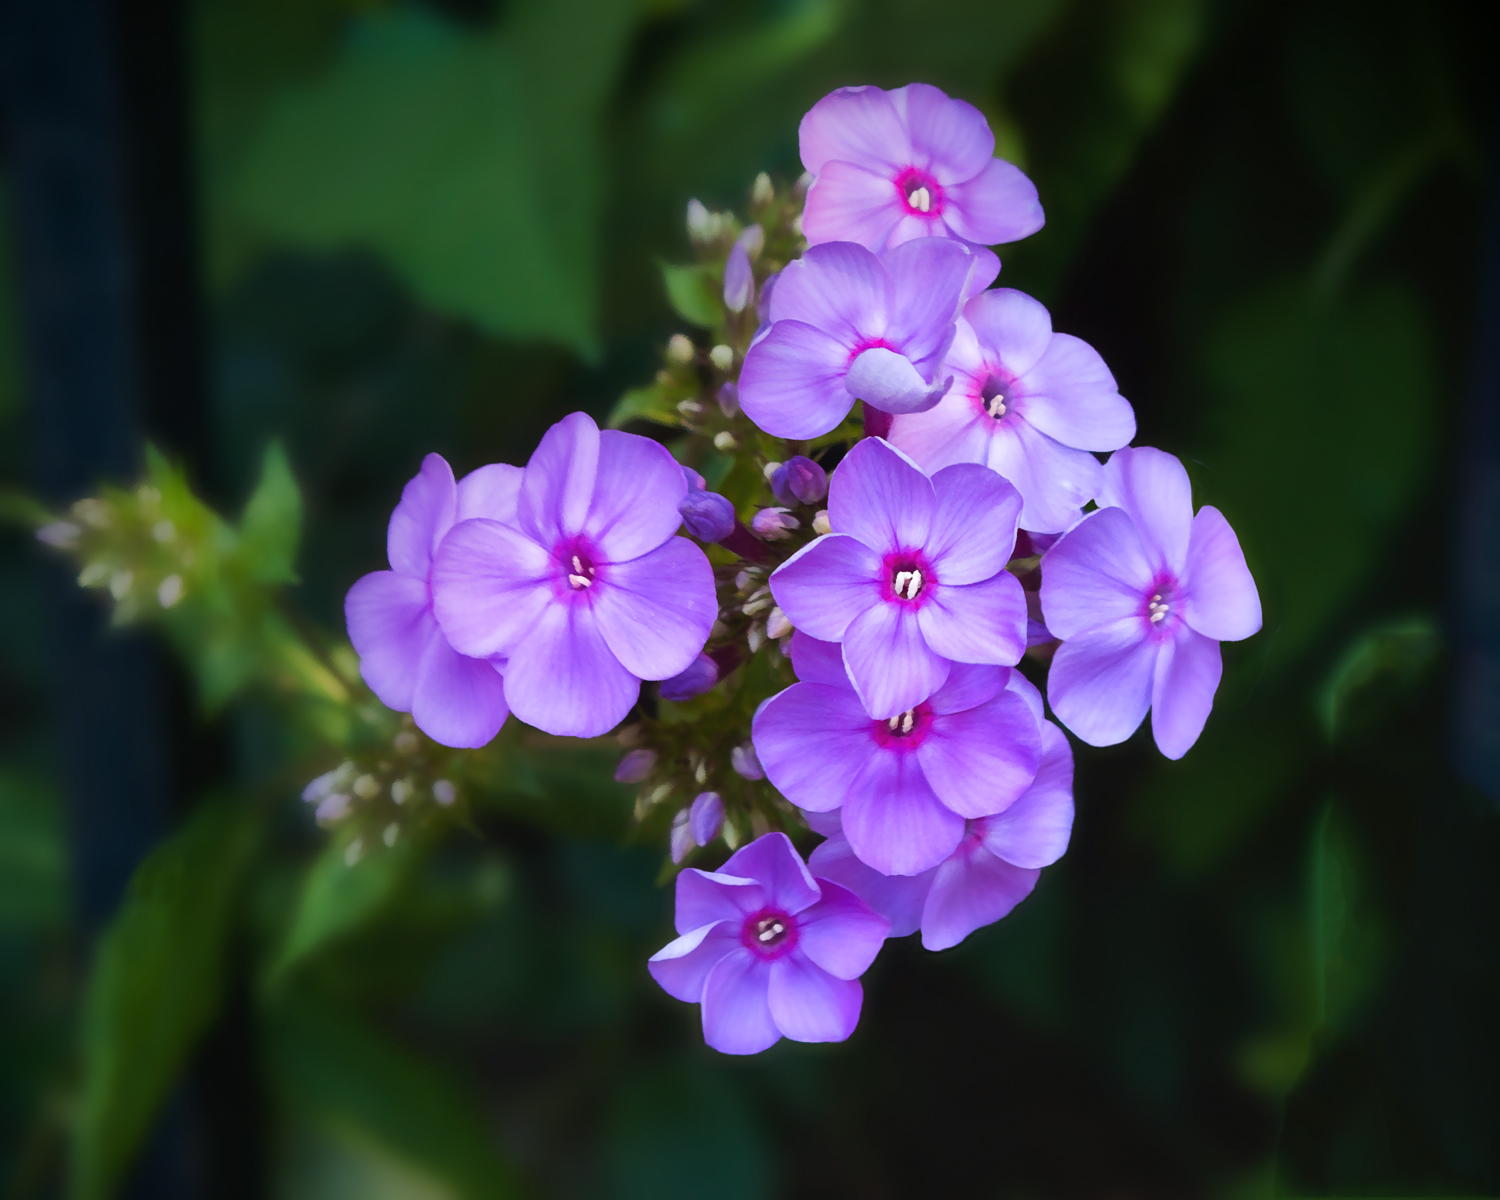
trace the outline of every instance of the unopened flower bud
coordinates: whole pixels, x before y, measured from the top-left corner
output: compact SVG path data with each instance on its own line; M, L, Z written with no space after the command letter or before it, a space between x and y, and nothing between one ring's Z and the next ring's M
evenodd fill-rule
M433 798L439 805L450 806L456 801L456 787L450 780L440 779L433 784L432 789Z
M773 272L761 284L756 306L757 317L763 326L769 320L769 309L772 292L781 272Z
M781 465L769 480L773 494L780 503L790 506L797 503L814 504L826 497L828 489L828 475L821 466L805 456L797 455Z
M318 804L315 810L315 819L321 824L330 824L335 823L347 815L350 809L351 800L347 793L337 792L323 798Z
M381 787L378 781L370 774L365 774L358 777L353 784L353 792L363 800L370 800L380 794Z
M89 498L76 501L71 510L84 524L96 529L106 529L111 525L112 519L108 506L100 500Z
M752 260L758 258L764 246L765 240L765 234L763 228L758 224L753 224L745 229L738 240Z
M732 503L725 497L717 493L693 489L688 492L679 503L679 513L689 533L705 542L719 542L735 529L736 515Z
M720 795L716 792L708 791L699 794L693 801L690 811L689 826L693 841L700 846L706 846L717 836L723 824L724 810Z
M400 831L400 827L397 823L393 822L387 825L382 834L382 840L388 848L394 847L399 837Z
M337 789L347 786L354 773L353 763L345 762L338 767L317 777L306 785L302 793L302 798L305 802L312 803L322 800Z
M747 633L747 644L751 654L756 653L765 642L765 626L758 623L750 627Z
M769 461L762 467L762 475L768 484L776 472L783 465L777 461Z
M686 225L690 238L699 241L707 240L712 236L713 222L712 215L700 201L695 198L689 200L686 212Z
M742 612L751 617L767 610L774 605L774 600L771 595L769 587L761 587L749 597L742 607Z
M390 790L393 801L399 805L403 805L415 795L415 785L408 779L402 779L392 783Z
M754 275L747 249L742 238L736 240L727 257L724 274L723 299L726 307L733 313L742 312L750 303L754 295Z
M695 844L690 830L690 811L684 807L674 817L669 839L671 859L675 863L682 863Z
M180 601L184 592L184 586L180 575L172 574L162 580L157 590L157 597L162 609L170 609Z
M769 540L780 540L788 536L790 531L799 527L799 521L784 508L769 507L759 510L752 521L751 528L758 535Z
M805 194L810 188L816 178L815 173L805 170L795 183L794 188L798 194Z
M815 532L820 535L825 535L832 532L828 509L823 509L818 511L815 515L812 523L812 527Z
M791 223L791 229L794 235L799 237L803 235L803 218L801 214L798 214Z
M134 580L133 571L125 570L116 573L110 578L109 589L115 601L122 601L130 591Z
M731 347L725 344L717 344L709 351L710 362L719 370L726 371L733 365L734 357L734 352Z
M715 435L713 442L715 448L724 453L732 453L739 448L739 441L731 432L724 430Z
M737 384L732 381L726 381L720 388L717 394L718 404L724 416L728 418L734 417L740 411Z
M779 640L792 632L794 627L783 611L778 607L773 607L767 618L766 626L767 634L772 639Z
M78 584L83 587L93 587L103 582L110 573L110 569L107 564L100 562L87 564L78 577Z
M346 849L344 856L345 866L351 868L363 857L364 846L362 837L356 837L350 843Z
M680 364L686 364L692 362L695 354L695 349L691 340L685 335L678 333L672 335L667 344L666 354L669 361Z
M680 469L689 490L703 490L707 487L704 477L691 467L681 465Z
M698 401L690 398L679 401L676 407L678 412L685 417L694 417L702 414L704 410L703 405Z
M155 524L152 529L152 537L158 542L164 544L173 540L176 535L175 525L169 520L163 519Z
M774 192L771 180L767 173L761 172L755 178L751 192L751 201L753 205L762 206L770 203L774 196Z
M410 730L404 730L395 737L394 742L395 749L401 754L410 755L418 749L420 743L416 734Z
M624 784L632 784L640 782L647 778L655 768L659 757L655 751L643 748L630 751L620 761L614 774L615 781Z
M78 525L65 521L55 521L43 526L36 531L36 538L45 544L64 550L72 549L82 531Z
M718 681L718 666L707 653L701 653L683 672L659 684L659 694L663 699L676 703L685 702L712 689Z
M731 764L735 772L745 779L758 780L765 778L764 772L751 742L747 740L734 748L731 755Z

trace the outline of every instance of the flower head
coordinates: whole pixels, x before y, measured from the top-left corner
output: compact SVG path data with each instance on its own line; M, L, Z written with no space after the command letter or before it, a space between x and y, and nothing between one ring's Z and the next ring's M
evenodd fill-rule
M1113 451L1127 444L1137 430L1131 406L1116 390L1115 380L1096 351L1076 337L1053 333L1048 312L1040 303L1014 289L988 290L967 303L943 371L954 376L954 385L932 410L895 416L889 439L929 472L961 461L987 464L1016 486L1024 501L1020 522L1023 529L1057 533L1071 525L1099 487L1101 467L1090 451Z
M942 364L954 336L958 314L969 291L994 279L992 272L981 280L974 274L985 266L966 245L946 239L922 239L879 256L849 241L814 246L780 273L768 307L768 322L745 355L739 382L739 401L746 415L772 436L799 439L817 437L835 428L858 399L887 412L912 412L933 406L948 387Z
M1222 671L1219 641L1248 638L1261 627L1260 599L1234 532L1217 509L1205 505L1194 517L1189 479L1179 460L1161 451L1146 447L1118 450L1104 467L1098 510L1087 516L1048 549L1042 560L1041 605L1049 631L1063 640L1049 670L1048 699L1058 718L1088 744L1118 744L1133 733L1150 709L1155 741L1164 755L1177 760L1194 744L1207 719Z
M944 684L932 696L887 719L871 718L850 685L838 648L797 631L790 651L800 682L771 698L758 712L753 723L754 743L769 780L794 804L813 812L842 808L844 833L857 858L882 875L915 875L935 867L956 851L964 837L966 821L1005 812L1031 786L1041 760L1041 698L1019 673L1002 667L955 665Z
M828 475L820 465L803 455L796 455L779 465L771 476L770 484L773 494L782 505L815 504L827 496Z
M821 99L803 118L798 135L804 169L815 174L803 215L803 231L811 246L830 241L854 241L877 251L928 235L953 238L984 245L1015 241L1040 229L1044 219L1035 186L1016 166L993 157L996 141L980 111L927 84L913 84L889 91L870 86L840 88Z
M626 715L638 696L641 679L667 679L683 671L702 649L718 610L711 567L700 548L675 534L681 522L678 506L688 487L680 468L659 443L620 431L600 431L587 414L574 413L547 431L524 471L512 520L475 519L459 522L442 542L432 566L434 613L452 645L469 654L507 656L507 695L518 717L554 735L592 736L608 731Z
M929 479L910 459L880 439L865 438L848 453L833 474L828 497L832 532L811 542L771 575L770 586L776 601L796 628L824 641L841 642L849 675L871 717L886 719L907 711L932 695L947 679L951 662L1008 665L1018 662L1026 645L1026 604L1020 583L1004 569L1014 545L1021 500L1015 489L994 471L974 463L946 467Z
M844 887L814 878L784 833L768 833L738 851L716 872L689 869L678 875L675 925L680 936L648 961L651 974L672 997L701 1005L705 1042L724 1053L751 1054L766 1049L784 1036L800 1042L844 1041L853 1033L863 1003L859 979L878 953L890 924Z
M471 657L451 647L434 615L430 581L434 551L456 522L475 517L501 521L514 517L521 478L520 469L499 463L480 468L456 483L450 465L438 454L428 454L418 475L408 482L388 525L387 554L391 569L368 574L354 584L345 600L348 635L360 659L361 674L378 698L390 709L411 713L418 727L439 743L455 747L478 748L492 739L509 712L500 673L504 655L492 653Z

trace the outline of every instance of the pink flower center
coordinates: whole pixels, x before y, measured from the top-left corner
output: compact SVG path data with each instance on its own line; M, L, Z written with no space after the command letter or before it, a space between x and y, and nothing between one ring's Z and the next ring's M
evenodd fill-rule
M1171 575L1163 575L1154 581L1149 591L1143 595L1141 614L1153 630L1165 631L1171 629L1181 617L1177 581Z
M940 216L943 205L943 188L930 175L912 166L902 171L895 180L899 197L908 214L934 218Z
M985 379L979 394L979 400L986 415L997 422L1003 419L1013 410L1015 382L1013 378L992 373Z
M922 604L924 596L936 582L931 566L923 554L915 551L899 551L885 557L883 562L884 572L884 583L883 592L885 600L914 605Z
M933 711L926 702L887 719L873 721L870 727L871 736L881 748L903 751L915 750L925 739L933 726Z
M741 938L742 944L763 959L774 960L791 951L798 943L798 928L795 919L783 910L772 907L766 907L746 918L742 927Z

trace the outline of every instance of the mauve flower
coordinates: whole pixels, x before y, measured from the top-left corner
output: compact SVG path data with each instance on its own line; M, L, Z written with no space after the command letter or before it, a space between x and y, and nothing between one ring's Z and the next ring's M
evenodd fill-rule
M1179 759L1200 736L1223 670L1218 642L1247 638L1261 628L1260 599L1234 532L1218 510L1206 505L1194 516L1188 475L1177 458L1150 447L1118 450L1104 467L1098 510L1087 516L1049 548L1042 560L1041 604L1048 630L1062 641L1049 670L1048 699L1056 716L1085 742L1101 747L1129 738L1150 708L1155 742L1166 757Z
M387 552L391 570L373 572L357 581L346 596L345 611L349 637L360 658L361 675L381 702L395 711L410 712L419 728L436 741L452 747L476 748L492 740L509 712L500 674L504 657L492 651L472 658L450 646L434 616L431 578L434 552L455 523L471 518L514 519L522 472L513 466L495 464L480 468L456 484L449 464L438 454L428 454L419 473L406 486L388 525Z
M712 689L718 683L719 673L718 664L708 654L700 652L684 671L660 683L658 693L663 699L680 704Z
M871 86L841 88L824 97L803 117L798 135L803 166L817 176L807 195L802 229L810 245L833 241L854 241L876 250L933 235L986 245L1015 241L1041 229L1044 219L1035 186L1016 166L994 157L994 136L980 111L930 85L914 83L888 92Z
M1042 868L1058 860L1067 848L1074 816L1072 790L1073 762L1066 735L1049 722L1042 722L1042 761L1032 786L1001 814L969 821L959 847L939 865L915 876L884 876L857 858L842 831L839 811L816 815L813 826L829 838L811 854L808 867L818 875L847 887L892 923L890 937L906 936L920 928L925 949L942 950L958 944L973 931L1003 918L1034 889Z
M687 539L674 536L681 522L678 506L688 488L681 469L665 448L649 439L617 431L600 431L587 415L575 412L548 430L524 471L513 521L465 520L455 526L440 546L433 565L434 612L452 645L474 655L507 655L507 699L523 721L555 735L593 736L608 731L626 715L637 698L641 679L662 680L684 671L702 649L718 610L712 570L702 551Z
M827 495L828 479L826 471L818 464L805 456L796 455L779 465L770 477L770 486L773 494L781 504L791 506L799 503L814 504L820 501Z
M739 400L745 415L773 436L795 439L815 438L835 428L858 399L887 412L915 412L935 404L948 386L942 363L954 336L957 318L979 261L967 246L947 239L924 238L879 256L851 242L836 242L813 247L782 270L769 306L770 325L759 333L746 354L739 380Z
M1117 392L1115 380L1097 352L1078 338L1053 332L1048 312L1039 302L1015 290L1000 287L969 300L944 368L955 384L932 410L894 417L889 439L929 472L959 462L985 463L1014 484L1024 501L1019 525L1028 530L1055 532L1068 528L1098 490L1101 468L1091 451L1108 452L1127 445L1137 429L1131 405Z
M872 717L890 718L910 709L934 693L948 677L950 661L1008 666L1019 661L1026 646L1026 606L1020 582L1004 569L1014 544L1021 497L998 473L977 464L951 465L929 479L909 458L878 438L859 441L834 471L829 492L829 519L835 532L821 536L794 555L769 578L772 594L794 626L816 638L841 644L851 680Z
M783 1036L802 1042L844 1041L853 1033L863 1003L859 979L876 957L890 924L842 886L814 879L785 834L768 833L738 851L716 873L688 868L677 879L675 925L680 936L648 961L651 974L672 997L700 1005L706 1044L727 1054L752 1054L767 1049Z
M702 475L683 466L682 471L688 486L678 506L679 514L689 533L705 542L717 542L728 536L735 528L736 516L732 503L724 496L707 490Z
M1003 813L1028 789L1037 773L1041 755L1040 698L1019 673L1004 667L955 664L944 685L928 698L890 719L871 719L850 685L838 647L797 631L789 649L800 682L771 698L758 710L752 726L756 749L769 780L789 801L813 813L842 807L844 831L857 857L883 875L915 875L935 867L960 847L967 820Z

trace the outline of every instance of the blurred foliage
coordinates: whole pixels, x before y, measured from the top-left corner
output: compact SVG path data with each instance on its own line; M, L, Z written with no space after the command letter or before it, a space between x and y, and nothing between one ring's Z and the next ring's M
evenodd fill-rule
M97 948L77 944L53 746L37 546L8 534L0 549L0 1157L17 1195L54 1195L71 1149L73 1193L103 1196L133 1158L176 1079L205 1081L205 1044L226 1035L268 1090L236 1099L277 1196L996 1196L1493 1194L1500 1190L1496 811L1449 772L1443 609L1453 440L1468 345L1482 147L1494 137L1478 6L1262 0L730 0L711 2L195 0L192 17L206 271L212 284L215 456L192 473L245 504L234 523L193 496L181 465L153 456L146 481L116 481L70 522L80 569L121 620L158 627L189 667L203 713L189 733L227 745L220 777L146 863ZM1187 459L1198 502L1218 505L1238 530L1265 602L1265 632L1227 650L1224 684L1203 739L1181 763L1162 762L1143 736L1079 758L1074 846L1012 917L940 956L892 944L869 977L862 1028L846 1047L784 1046L747 1063L705 1052L692 1013L654 990L642 961L671 936L660 837L635 845L614 742L560 743L510 725L483 754L453 757L373 702L338 631L348 584L383 563L385 520L428 448L466 470L489 460L522 461L547 424L577 406L669 439L738 500L759 481L727 479L676 407L716 385L705 349L744 341L715 290L728 239L690 248L681 220L688 198L778 225L745 200L761 170L783 204L797 176L796 121L834 85L928 80L977 104L1041 189L1047 228L1003 253L1004 282L1044 298L1058 327L1096 344L1138 410L1141 438ZM27 525L13 265L0 238L0 462L9 521ZM324 830L296 793L327 771L371 794ZM662 366L660 348L685 323L695 359Z

